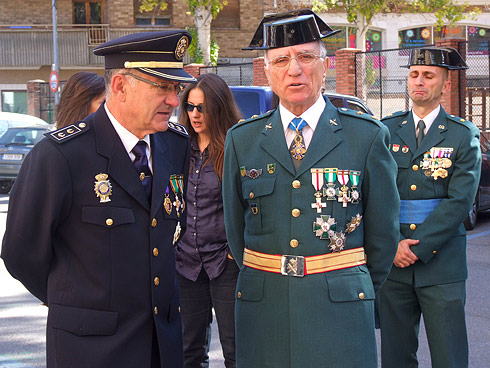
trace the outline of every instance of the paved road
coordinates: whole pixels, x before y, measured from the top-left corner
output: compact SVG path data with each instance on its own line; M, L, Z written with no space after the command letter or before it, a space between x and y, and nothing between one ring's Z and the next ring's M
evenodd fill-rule
M45 368L45 322L48 308L40 305L39 301L30 295L20 283L11 278L0 260L0 368ZM469 276L467 284L467 321L470 344L470 368L483 368L488 367L490 359L490 301L490 212L482 215L476 229L468 233L468 254ZM213 323L212 343L210 349L210 368L220 368L224 367L216 324ZM430 359L424 330L421 330L421 342L419 352L420 368L430 368ZM8 201L8 196L0 196L0 239L3 235Z

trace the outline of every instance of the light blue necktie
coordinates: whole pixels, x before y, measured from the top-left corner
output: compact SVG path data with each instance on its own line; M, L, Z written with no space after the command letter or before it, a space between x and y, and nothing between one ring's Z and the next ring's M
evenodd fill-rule
M300 162L304 157L306 153L306 147L304 143L304 139L303 137L302 130L307 124L305 120L301 118L296 117L289 123L288 127L296 132L296 135L292 141L289 149L293 160L293 164L296 170L299 168Z

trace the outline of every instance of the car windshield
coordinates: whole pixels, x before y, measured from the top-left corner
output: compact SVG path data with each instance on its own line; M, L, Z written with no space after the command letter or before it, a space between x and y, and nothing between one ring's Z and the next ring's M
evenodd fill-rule
M0 144L5 145L34 145L43 138L43 134L47 130L40 129L18 128L9 128L0 138Z

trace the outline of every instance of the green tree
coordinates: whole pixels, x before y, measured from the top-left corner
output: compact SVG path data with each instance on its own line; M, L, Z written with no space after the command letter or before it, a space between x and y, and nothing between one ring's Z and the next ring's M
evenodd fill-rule
M221 9L228 4L228 0L185 0L189 7L188 14L194 16L194 24L197 31L198 50L202 53L202 60L205 65L212 65L212 53L214 54L213 58L217 58L216 52L220 47L215 47L211 51L211 22L218 14ZM162 11L167 8L168 4L165 0L142 0L139 10L141 12L155 12L161 9Z
M376 15L382 13L404 12L423 13L434 13L435 17L435 24L437 28L442 27L445 23L452 24L463 19L474 18L479 12L478 8L469 8L468 4L454 3L453 0L314 0L313 10L321 12L331 10L342 10L346 12L348 22L355 24L356 28L356 48L360 49L364 51L367 31L372 24Z
M152 12L152 17L153 19L157 16L160 11L164 11L168 8L168 4L166 1L162 0L142 0L139 8L139 12L143 13L148 12Z

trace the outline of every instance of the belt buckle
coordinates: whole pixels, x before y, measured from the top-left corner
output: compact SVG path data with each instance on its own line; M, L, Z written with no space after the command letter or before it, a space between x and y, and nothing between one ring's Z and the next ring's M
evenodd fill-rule
M284 275L298 277L303 277L305 269L304 264L305 266L304 256L284 255L281 258L281 274Z

